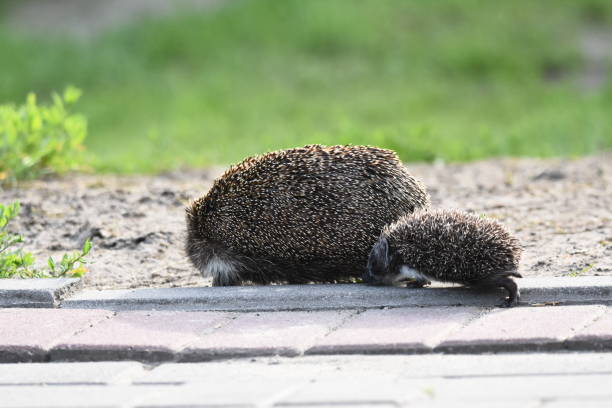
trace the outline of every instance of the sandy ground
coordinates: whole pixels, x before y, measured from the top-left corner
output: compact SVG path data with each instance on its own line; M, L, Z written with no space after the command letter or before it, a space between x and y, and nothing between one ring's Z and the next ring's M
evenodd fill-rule
M17 189L0 191L0 202L8 203L18 199L22 204L22 213L11 229L23 234L27 241L26 249L34 252L43 263L48 256L78 249L87 237L91 236L94 248L89 258L93 262L85 279L85 286L95 288L119 288L206 285L210 282L199 276L184 255L184 208L189 201L205 193L212 180L224 170L219 168L199 171L179 171L152 177L142 176L75 175L53 180L37 181ZM612 154L571 160L504 159L483 161L467 164L407 164L410 171L426 183L435 207L455 207L486 214L503 222L520 238L525 249L520 271L526 276L612 275Z

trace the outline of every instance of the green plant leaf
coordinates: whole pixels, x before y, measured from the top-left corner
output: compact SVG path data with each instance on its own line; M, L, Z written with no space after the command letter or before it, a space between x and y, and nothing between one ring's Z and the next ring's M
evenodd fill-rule
M86 255L90 252L92 245L90 239L88 238L85 242L82 251L82 255Z
M64 91L63 98L66 103L70 104L75 103L79 99L82 94L81 90L73 86L68 86Z
M57 94L52 95L52 103L48 105L38 105L36 95L29 93L23 106L15 106L11 104L0 105L0 185L9 185L14 184L21 180L36 178L43 174L60 173L73 169L78 169L83 161L83 144L87 131L87 122L83 116L71 113L68 108L79 99L81 91L73 87L67 87L61 96Z
M55 272L55 269L56 265L54 259L51 257L49 257L47 262L50 270L52 271L50 272Z

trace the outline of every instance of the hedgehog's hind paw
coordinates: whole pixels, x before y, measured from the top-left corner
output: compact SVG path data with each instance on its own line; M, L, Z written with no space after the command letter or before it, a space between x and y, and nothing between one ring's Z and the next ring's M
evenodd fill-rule
M244 280L240 272L242 264L234 260L224 259L216 257L212 257L206 265L204 276L213 276L212 286L241 286Z
M217 275L215 275L212 282L212 286L216 287L217 286L239 286L243 285L243 283L239 276Z

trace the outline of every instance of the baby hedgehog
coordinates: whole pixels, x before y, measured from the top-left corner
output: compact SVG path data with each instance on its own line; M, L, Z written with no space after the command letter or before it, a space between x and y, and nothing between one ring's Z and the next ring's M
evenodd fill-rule
M517 304L520 296L518 288L512 277L522 277L517 271L522 249L518 240L514 237L499 223L490 219L485 219L457 210L420 211L402 217L396 222L385 227L380 237L370 253L364 279L367 284L392 285L407 281L409 286L418 287L428 284L430 279L439 281L459 283L472 287L503 287L508 291L509 297L503 306L509 307Z
M191 261L204 275L213 277L213 286L239 285L245 282L266 284L275 282L283 283L331 282L362 276L370 250L384 226L405 214L429 205L429 197L423 185L407 172L393 151L365 146L332 146L310 145L300 148L277 151L249 158L227 170L213 185L207 194L193 203L187 210L187 234L186 251Z

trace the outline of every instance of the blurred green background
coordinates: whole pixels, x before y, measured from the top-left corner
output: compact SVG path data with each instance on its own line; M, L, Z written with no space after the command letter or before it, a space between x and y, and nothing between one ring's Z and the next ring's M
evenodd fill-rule
M85 142L97 171L150 172L185 166L235 163L247 155L310 143L344 143L380 145L397 150L404 161L440 159L459 162L493 156L576 156L612 148L612 0L540 0L487 1L467 0L219 0L212 5L141 18L127 19L91 33L67 30L45 27L45 16L20 18L17 1L0 0L0 103L22 103L27 93L34 90L42 101L71 84L84 91L76 109L89 119L89 135ZM113 7L127 7L127 0Z

